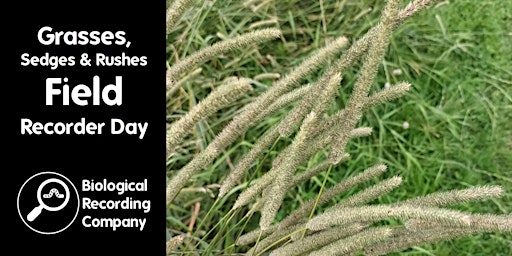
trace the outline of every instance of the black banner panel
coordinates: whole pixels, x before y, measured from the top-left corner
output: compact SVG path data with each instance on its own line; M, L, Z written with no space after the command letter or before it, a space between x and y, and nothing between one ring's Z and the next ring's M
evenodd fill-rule
M77 253L84 255L165 255L165 1L85 1L17 1L4 8L2 44L4 53L2 74L4 78L2 107L3 161L4 183L2 194L7 203L2 206L8 230L4 251L14 252L18 255L69 255Z

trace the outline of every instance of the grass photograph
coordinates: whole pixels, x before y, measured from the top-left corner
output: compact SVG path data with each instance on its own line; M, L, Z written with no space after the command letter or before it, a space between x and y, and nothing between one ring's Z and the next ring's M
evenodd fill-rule
M512 255L512 1L430 0L245 0L167 0L167 81L167 149L166 237L167 255Z

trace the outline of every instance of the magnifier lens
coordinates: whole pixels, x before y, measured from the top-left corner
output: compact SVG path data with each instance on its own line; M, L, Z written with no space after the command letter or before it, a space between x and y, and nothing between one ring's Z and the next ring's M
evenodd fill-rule
M70 196L69 194L70 192L68 186L64 182L60 180L55 178L51 178L44 181L39 187L37 193L37 197L39 205L34 208L27 216L28 221L33 221L42 213L42 209L53 212L58 211L65 207L69 201ZM50 183L57 183L61 185L64 190L64 194L63 196L55 186L52 186L48 193L43 195L43 188ZM51 198L54 196L59 200L65 199L60 203L55 205L54 206L52 202L51 205L45 204L42 198Z
M43 182L38 190L38 200L40 204L45 209L49 211L58 211L65 207L69 200L69 189L67 185L62 181L56 178L52 178L47 180ZM49 188L45 189L48 193L43 193L43 187L47 187L45 186L49 184L52 186L46 186ZM53 184L49 183L56 183L60 185L60 186Z

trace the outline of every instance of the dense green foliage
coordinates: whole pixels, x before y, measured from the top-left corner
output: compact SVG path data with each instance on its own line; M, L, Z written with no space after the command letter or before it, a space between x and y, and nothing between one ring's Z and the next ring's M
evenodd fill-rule
M353 158L330 171L326 188L378 162L386 163L389 168L386 178L398 175L403 177L402 185L377 201L383 203L395 202L435 192L466 188L478 185L501 185L506 193L504 197L489 201L463 204L456 207L467 212L504 214L512 213L512 99L512 2L496 0L482 1L458 0L427 10L409 20L393 34L391 45L381 66L373 91L383 88L386 82L393 84L404 80L412 83L412 91L400 99L374 108L364 113L361 125L375 128L372 136L353 140L348 144L347 151ZM277 27L282 30L284 37L257 47L251 47L218 57L201 66L202 72L177 91L169 102L168 120L173 121L202 99L226 77L235 76L252 78L263 73L278 73L283 75L313 51L325 45L327 41L343 35L353 42L376 23L384 1L298 1L264 1L257 1L253 8L244 6L242 1L205 1L192 7L169 35L168 59L179 59L220 40L253 30L255 22L263 20L274 21L265 26ZM186 188L170 207L168 215L168 228L173 235L187 232L190 219L195 219L193 208L199 205L199 213L191 235L198 238L184 247L209 252L219 255L238 252L233 245L240 232L254 230L258 225L258 214L245 222L239 222L246 212L236 212L230 220L224 219L236 199L235 195L224 198L213 207L218 190L216 186L256 140L287 112L287 108L254 127L241 137L205 171L193 177ZM272 79L265 79L258 82L253 91L205 121L201 121L168 163L169 170L178 170L204 148L235 114L271 84ZM400 254L465 255L512 255L512 236L503 234L482 234L410 249ZM314 198L322 186L323 174L289 191L278 215L281 220L307 199ZM355 80L358 66L344 75L343 87L333 111L345 105ZM271 160L290 141L278 141L265 158L259 160L251 173L262 176L261 170L270 170ZM248 176L240 182L240 191L254 176ZM410 126L405 130L404 121Z

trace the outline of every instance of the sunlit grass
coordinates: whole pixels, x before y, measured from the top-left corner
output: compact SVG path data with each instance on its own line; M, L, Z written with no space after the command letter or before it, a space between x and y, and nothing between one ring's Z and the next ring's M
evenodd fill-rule
M404 80L411 82L413 89L408 95L398 100L372 109L363 116L362 125L375 128L372 136L351 141L346 149L353 157L341 166L332 169L325 186L329 187L341 180L378 162L386 163L389 167L388 178L397 174L404 178L401 186L378 201L385 203L394 202L434 192L487 184L503 186L506 194L502 199L461 205L457 208L471 212L512 213L512 99L512 2L499 0L485 1L457 0L426 11L406 22L394 35L390 47L380 70L374 90L384 87L385 82L393 84ZM384 1L276 1L258 0L252 6L244 6L242 1L221 1L199 1L185 16L167 39L172 43L168 51L168 58L179 59L215 42L260 27L257 22L268 21L263 27L279 27L285 36L280 40L219 56L203 65L201 73L182 87L170 101L169 121L182 115L229 76L251 77L268 72L284 74L309 54L337 36L345 36L354 41L376 22ZM220 255L239 252L233 245L242 230L254 230L258 225L259 213L244 219L245 212L235 212L226 217L237 196L225 197L214 205L219 183L238 160L251 148L252 144L287 111L283 110L251 129L228 149L205 171L195 176L189 184L191 188L205 188L182 193L168 211L168 225L171 235L187 233L195 202L201 203L195 227L189 232L194 237L184 247L191 251L196 249L206 255ZM272 80L266 79L254 84L255 90L207 120L200 122L168 163L169 170L177 170L203 149L235 114L270 85ZM484 234L409 249L401 254L434 255L512 255L512 235ZM306 200L315 198L325 178L322 174L290 190L277 217L282 219ZM289 141L281 139L267 153L267 157L256 161L251 173L258 177L270 168L271 161ZM333 110L345 105L357 72L356 68L344 74L343 88ZM248 175L232 193L238 193L255 177ZM309 165L314 165L326 156L319 154L310 161ZM346 196L358 192L354 188ZM403 122L408 122L409 127L404 129ZM400 70L402 74L398 75L394 70Z

